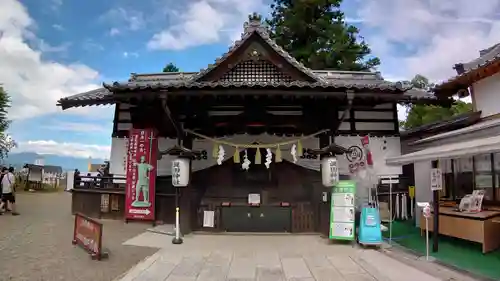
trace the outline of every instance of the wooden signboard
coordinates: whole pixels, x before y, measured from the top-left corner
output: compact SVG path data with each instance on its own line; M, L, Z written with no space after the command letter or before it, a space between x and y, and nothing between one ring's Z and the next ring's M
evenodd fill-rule
M92 259L100 260L107 257L109 253L105 253L102 248L102 241L103 225L99 222L80 213L76 213L74 223L74 231L72 243L73 245L77 245L84 249L90 254Z

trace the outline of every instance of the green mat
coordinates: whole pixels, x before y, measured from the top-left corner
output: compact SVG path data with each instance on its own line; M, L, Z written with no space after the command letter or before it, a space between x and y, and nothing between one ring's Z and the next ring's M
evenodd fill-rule
M440 236L439 239L439 251L433 254L431 248L431 255L442 262L465 270L480 276L491 278L496 280L500 280L500 249L486 254L482 254L482 248L480 244L466 241L458 239ZM392 233L393 241L400 245L423 255L425 254L425 236L420 236L420 229L414 226L414 222L410 221L404 222L393 222L392 227ZM389 231L385 231L383 237L389 237ZM432 237L429 244L432 245Z

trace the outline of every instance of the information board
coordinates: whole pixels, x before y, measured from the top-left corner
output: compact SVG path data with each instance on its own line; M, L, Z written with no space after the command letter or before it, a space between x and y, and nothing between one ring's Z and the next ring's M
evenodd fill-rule
M102 239L103 225L99 222L80 213L76 213L74 221L74 228L72 244L77 245L81 247L91 255L92 259L99 259L107 257L107 253L102 250Z
M349 180L344 180L338 182L332 189L332 193L330 223L330 229L329 238L339 240L354 240L355 234L355 200L356 182Z

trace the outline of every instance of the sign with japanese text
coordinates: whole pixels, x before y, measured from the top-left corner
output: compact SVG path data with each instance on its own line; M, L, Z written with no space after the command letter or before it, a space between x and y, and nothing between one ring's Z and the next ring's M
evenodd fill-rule
M353 240L355 236L355 201L356 185L355 181L343 180L337 183L332 189L331 200L330 229L329 238L339 240Z
M337 159L334 157L325 157L322 161L322 182L324 186L329 187L333 187L339 180L339 173L337 163Z
M76 213L74 223L74 232L73 237L72 244L80 246L90 254L92 258L100 260L103 253L102 250L102 233L103 229L102 224L94 220L79 213Z
M442 182L443 182L441 169L437 168L432 168L430 173L431 181L430 179L431 190L434 191L438 191L442 190Z
M186 187L189 183L190 164L190 160L186 158L178 158L173 160L172 161L172 185L175 187Z
M155 130L151 129L131 129L128 144L128 149L126 171L127 178L126 185L125 216L126 219L141 220L146 220L150 221L155 220L155 189L156 171L158 148L158 142Z

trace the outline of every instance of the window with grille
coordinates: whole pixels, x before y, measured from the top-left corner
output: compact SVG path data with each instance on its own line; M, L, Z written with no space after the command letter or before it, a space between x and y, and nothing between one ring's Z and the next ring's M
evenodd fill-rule
M258 59L260 60L249 60L243 61L239 63L233 68L223 75L220 80L222 81L241 82L291 82L292 80L291 76L285 74L281 71L273 64L266 60Z

